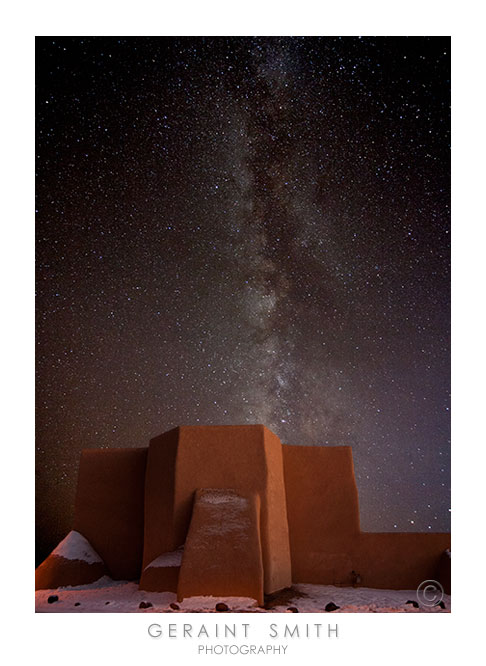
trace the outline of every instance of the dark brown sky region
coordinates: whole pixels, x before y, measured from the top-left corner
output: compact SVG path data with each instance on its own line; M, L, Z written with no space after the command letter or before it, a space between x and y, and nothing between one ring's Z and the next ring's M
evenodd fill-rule
M450 527L450 210L450 43L449 38L330 38L326 37L244 38L56 38L37 39L37 198L36 477L38 558L42 559L70 529L80 449L146 446L150 438L177 425L264 423L289 445L352 445L360 500L362 529L377 531L447 531Z

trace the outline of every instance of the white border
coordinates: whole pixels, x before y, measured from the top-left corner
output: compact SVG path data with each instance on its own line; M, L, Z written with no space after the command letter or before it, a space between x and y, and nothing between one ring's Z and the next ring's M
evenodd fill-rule
M195 658L182 641L151 642L145 634L151 615L34 615L33 610L33 403L33 91L34 35L448 35L453 34L453 408L453 548L454 552L453 611L452 615L333 615L333 621L339 619L340 639L317 644L301 640L287 657L272 657L294 663L306 660L313 664L330 659L345 663L371 658L374 664L435 663L450 663L467 650L472 653L481 636L479 605L482 601L482 547L476 534L482 534L478 500L471 492L484 486L484 342L483 248L484 130L484 84L480 3L464 1L457 3L421 0L404 3L358 1L350 3L278 2L185 2L176 8L165 2L103 2L99 0L82 3L50 2L23 2L3 9L1 50L3 102L2 107L2 180L4 199L2 222L2 293L4 298L2 344L6 417L2 494L5 519L2 527L4 592L3 605L9 616L9 625L4 627L4 655L10 654L5 641L11 642L11 658L43 665L64 659L71 664L131 663L154 659L156 663ZM271 619L282 623L291 616L232 615L235 622L247 617L256 626ZM305 614L298 621L322 621L322 615Z

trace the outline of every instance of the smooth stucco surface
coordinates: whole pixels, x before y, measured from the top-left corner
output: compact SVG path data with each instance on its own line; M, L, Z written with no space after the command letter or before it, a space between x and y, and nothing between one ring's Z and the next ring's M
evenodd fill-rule
M144 526L143 516L145 476L147 456L147 449L86 450L82 451L78 480L73 528L83 535L103 560L112 578L122 580L131 580L139 578L140 574L143 544Z

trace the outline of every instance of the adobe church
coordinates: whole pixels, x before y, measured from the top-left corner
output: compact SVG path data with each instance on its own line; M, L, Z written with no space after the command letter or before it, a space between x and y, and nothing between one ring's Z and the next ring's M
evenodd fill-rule
M278 437L262 425L246 426L180 426L151 440L148 447L107 450L83 450L81 457L72 531L36 570L36 590L92 583L105 574L116 580L138 580L141 590L177 592L178 599L199 595L252 597L262 604L264 596L290 586L294 582L396 589L415 589L425 579L439 580L450 594L450 560L445 551L450 548L450 533L369 533L360 531L358 495L354 473L351 446L327 447L282 445Z

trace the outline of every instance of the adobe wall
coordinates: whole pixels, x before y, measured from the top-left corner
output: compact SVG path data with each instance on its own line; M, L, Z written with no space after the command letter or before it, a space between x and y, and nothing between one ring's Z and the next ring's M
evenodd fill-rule
M142 561L144 522L144 494L147 448L131 448L133 449L84 450L81 455L75 504L73 529L82 534L100 556L114 579L139 579Z
M206 489L196 491L192 516L182 559L177 591L178 601L190 596L225 596L248 597L256 599L258 603L263 604L264 598L264 574L262 560L260 525L260 498L257 494L245 493L231 489Z
M279 438L267 428L263 426L263 433L266 465L267 483L267 491L262 502L261 515L262 532L265 536L265 544L262 551L265 581L265 590L267 594L284 588L292 584L291 571L291 556L283 460L282 445Z
M291 571L282 457L280 440L263 426L180 426L170 441L162 436L151 441L149 455L149 471L146 495L148 502L146 510L146 525L155 525L154 530L168 529L167 537L146 534L144 564L161 554L161 549L172 550L185 542L191 518L195 493L198 488L232 488L237 491L259 494L261 502L261 530L262 552L265 580L265 592L269 593L291 585ZM174 453L163 453L167 446L176 448L173 509L173 522L167 525L157 517L162 507L163 484L158 478L159 472Z
M231 489L244 495L259 497L259 529L265 593L271 593L295 583L353 584L353 571L359 574L361 586L380 588L414 589L425 579L437 579L450 590L450 557L444 557L444 551L450 547L450 533L364 533L360 532L358 495L350 447L317 447L281 445L279 438L263 426L182 426L151 440L149 448L83 450L80 462L73 529L85 537L104 562L113 579L138 580L144 567L161 556L173 553L186 542L197 488ZM177 575L175 569L170 571L174 588ZM159 581L162 573L157 570L151 577ZM49 567L40 565L39 576Z
M439 580L445 588L450 588L450 581L445 580L440 568L443 552L450 547L451 538L449 533L361 533L355 545L352 555L353 569L360 574L362 585L366 587L389 589L416 589L420 583L428 579Z
M355 541L359 534L359 514L358 493L355 481L351 446L319 447L283 445L283 456L292 565L292 578L294 582L343 584L348 581L353 568L350 555Z
M430 578L443 582L445 588L451 587L440 565L443 552L450 547L450 533L366 533L360 531L358 493L355 481L351 447L312 447L283 445L283 453L292 562L292 578L294 583L349 585L353 583L353 571L360 575L361 586L390 589L416 589L421 582Z
M179 428L175 428L150 440L147 461L147 469L145 483L145 507L144 511L145 527L143 554L143 568L147 567L152 561L164 553L173 551L184 544L186 534L176 533L174 526L174 511L175 477L176 460L179 437Z

